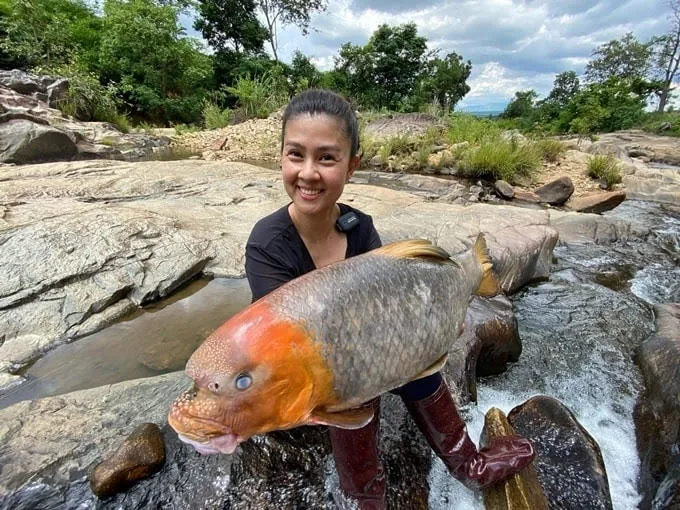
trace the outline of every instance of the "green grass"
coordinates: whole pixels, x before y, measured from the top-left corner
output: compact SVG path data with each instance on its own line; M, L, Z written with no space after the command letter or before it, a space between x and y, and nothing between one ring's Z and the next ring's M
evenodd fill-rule
M521 145L511 141L507 141L500 138L487 138L479 146L470 148L463 156L459 164L459 174L471 178L480 178L492 180L502 179L514 184L519 178L531 178L541 164L541 156L537 148L531 144Z
M596 155L591 157L588 162L587 175L592 178L597 179L606 183L607 189L611 189L613 185L622 182L622 178L620 166L615 157L610 154L605 155Z
M183 124L179 124L174 126L175 132L179 135L181 135L189 133L197 132L201 130L200 126Z
M566 153L566 146L558 140L545 138L537 141L535 145L541 155L543 160L551 162L557 162L565 151Z
M234 117L234 111L229 109L222 109L217 105L211 102L207 101L204 104L202 112L203 122L206 129L210 130L222 128L230 124Z
M661 113L657 112L648 112L650 113L645 113L638 127L644 131L651 132L658 134L673 136L680 136L680 112L665 112ZM666 123L670 124L671 128L663 131L659 128Z
M452 144L458 143L466 141L472 143L479 143L488 138L495 138L500 135L501 129L495 121L476 117L470 114L453 113L448 119L448 126L447 141Z

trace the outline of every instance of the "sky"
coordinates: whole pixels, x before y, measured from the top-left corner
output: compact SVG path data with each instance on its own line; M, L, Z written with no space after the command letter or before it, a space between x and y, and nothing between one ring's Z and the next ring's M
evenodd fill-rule
M294 26L282 27L279 33L279 56L285 62L291 62L294 51L299 50L310 58L321 71L331 69L340 46L348 41L356 45L365 45L374 31L382 24L396 25L411 22L416 22L419 35L427 37L429 49L439 49L442 56L454 51L472 62L472 73L468 80L471 90L458 106L457 110L502 110L517 90L535 89L541 98L548 94L558 73L570 70L582 74L592 52L598 46L632 31L642 42L667 32L670 28L668 0L419 0L328 0L327 11L312 17L312 30L306 37Z

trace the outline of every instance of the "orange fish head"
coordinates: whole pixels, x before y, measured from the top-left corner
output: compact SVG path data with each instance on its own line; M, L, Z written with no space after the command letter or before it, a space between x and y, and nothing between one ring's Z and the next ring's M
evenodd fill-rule
M316 406L333 404L332 376L313 337L300 325L277 317L264 301L259 301L228 321L204 341L187 362L186 374L194 380L194 387L181 394L172 404L168 419L183 441L190 443L201 453L232 453L238 444L256 434L290 428L310 422L310 415Z

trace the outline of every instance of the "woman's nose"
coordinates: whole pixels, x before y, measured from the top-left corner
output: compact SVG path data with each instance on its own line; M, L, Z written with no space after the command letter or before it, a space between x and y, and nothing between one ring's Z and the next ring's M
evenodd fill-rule
M316 163L313 158L306 157L304 161L301 169L299 175L301 178L309 180L316 178L317 174Z

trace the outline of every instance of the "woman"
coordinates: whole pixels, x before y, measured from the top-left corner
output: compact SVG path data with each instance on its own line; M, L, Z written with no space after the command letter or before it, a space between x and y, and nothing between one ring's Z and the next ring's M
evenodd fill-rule
M291 199L289 204L259 221L253 229L246 247L246 271L254 301L287 282L313 270L377 248L382 244L370 216L338 202L345 185L359 165L359 140L357 119L350 104L335 93L324 90L309 90L293 98L283 115L281 163L284 187ZM445 383L439 373L394 390L404 401L410 413L434 450L445 463L452 475L470 487L485 487L510 476L530 463L533 458L533 446L525 439L515 437L498 440L487 449L478 451L468 435ZM341 489L346 495L356 500L361 509L385 509L385 476L378 456L379 398L365 404L376 409L374 419L360 430L347 430L328 427Z

